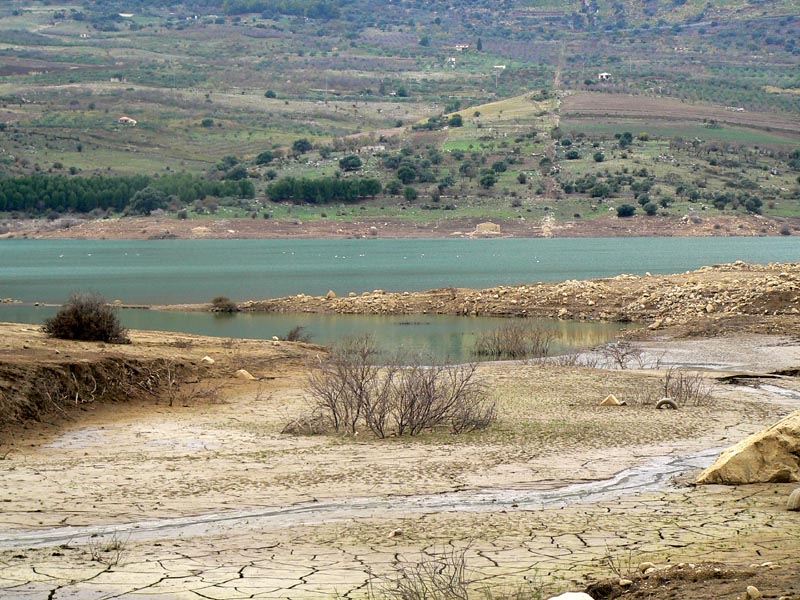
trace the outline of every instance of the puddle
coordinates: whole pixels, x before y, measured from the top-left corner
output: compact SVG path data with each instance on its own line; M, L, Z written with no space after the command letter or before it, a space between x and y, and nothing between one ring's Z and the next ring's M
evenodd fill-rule
M107 436L106 432L100 428L86 428L68 432L60 436L55 440L43 446L43 448L76 449L85 448L102 445L104 444L104 440Z
M769 384L760 384L758 387L762 390L782 397L788 399L793 400L800 401L800 392L792 390Z
M624 470L611 479L572 484L549 490L475 490L403 497L353 498L330 503L310 502L288 506L245 511L235 511L117 525L81 527L67 527L48 530L11 533L0 536L0 549L7 549L57 545L64 543L84 543L92 536L140 541L150 539L220 535L234 529L240 531L245 528L276 529L362 518L396 516L414 513L451 512L473 512L506 510L534 510L609 500L637 493L662 489L674 477L688 470L703 468L711 464L722 449L717 448L678 457L659 457L643 465Z

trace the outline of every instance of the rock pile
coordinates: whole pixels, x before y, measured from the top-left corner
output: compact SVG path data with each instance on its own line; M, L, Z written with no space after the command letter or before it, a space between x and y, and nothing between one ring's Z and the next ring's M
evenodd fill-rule
M247 302L241 305L241 310L276 312L299 312L365 314L449 314L453 315L543 317L577 320L635 321L649 324L652 329L692 322L699 318L716 320L745 315L800 317L800 264L751 265L740 261L732 264L709 267L678 275L644 276L622 275L607 279L583 281L571 280L558 283L543 283L515 286L502 286L480 290L448 288L418 292L387 293L381 290L340 297L330 293L322 297L300 295L272 300Z

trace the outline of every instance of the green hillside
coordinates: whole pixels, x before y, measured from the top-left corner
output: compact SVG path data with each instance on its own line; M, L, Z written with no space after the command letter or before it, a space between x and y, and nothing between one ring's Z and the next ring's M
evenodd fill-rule
M323 218L317 204L336 204L324 218L395 212L417 220L431 218L429 210L464 216L517 216L553 214L560 218L590 218L624 202L653 215L740 210L781 217L800 215L797 178L800 174L800 19L792 1L699 3L693 0L630 2L369 2L365 0L237 0L170 3L142 0L50 3L11 0L0 7L0 174L9 180L0 211L38 215L59 213L77 206L50 198L31 203L21 176L107 177L166 176L184 172L211 181L248 179L255 193L226 197L168 194L163 206L177 215L280 216L301 212L306 218ZM351 177L378 181L383 191L343 198L325 193L273 202L270 187L288 176L300 182Z

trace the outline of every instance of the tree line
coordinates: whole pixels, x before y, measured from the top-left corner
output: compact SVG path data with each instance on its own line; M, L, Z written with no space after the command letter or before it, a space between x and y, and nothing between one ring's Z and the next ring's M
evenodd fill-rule
M304 178L286 177L267 186L266 192L267 198L274 202L289 201L295 204L303 203L324 204L335 202L355 202L366 197L374 197L382 191L380 180L372 178L338 178L334 177Z
M148 187L153 188L184 203L211 197L227 197L250 198L255 197L255 188L249 180L231 181L212 181L188 174L177 174L158 177L140 175L125 177L78 177L34 175L0 179L0 212L14 211L41 214L52 211L61 212L87 213L96 209L122 212L127 208L136 193Z

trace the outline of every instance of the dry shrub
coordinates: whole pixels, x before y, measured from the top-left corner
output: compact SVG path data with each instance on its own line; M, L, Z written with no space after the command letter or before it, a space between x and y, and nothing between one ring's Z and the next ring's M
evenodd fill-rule
M211 312L228 313L238 312L239 308L237 304L229 298L225 296L217 296L211 300Z
M547 356L553 337L552 331L533 325L518 322L506 324L494 330L481 334L478 338L473 349L473 354L480 357L496 359L516 359L539 358Z
M655 407L662 398L672 399L678 407L707 405L711 401L713 385L699 373L685 371L674 367L669 369L659 383L641 382L637 385L631 387L622 394L629 405Z
M702 406L707 404L711 401L713 388L712 384L699 373L685 371L675 368L670 368L667 372L663 381L664 387L664 396L672 399L678 403L678 406Z
M96 294L88 294L74 293L54 317L45 320L42 330L49 336L61 339L87 341L100 341L110 343L130 343L127 334L127 330L122 327L115 310L109 306L104 298Z
M599 361L599 357L595 354L588 352L573 352L557 355L552 357L547 360L547 364L563 367L578 367L597 368Z
M365 427L380 439L395 434L412 436L443 426L455 433L484 429L496 420L495 403L489 399L485 386L476 376L476 364L448 365L442 364L424 365L417 359L401 367L398 360L387 366L378 365L379 352L369 335L345 340L341 345L334 347L328 358L322 361L311 371L307 387L312 399L313 413L325 416L334 432L355 434L360 427Z
M292 420L281 430L281 434L300 435L320 435L329 431L328 422L322 415L318 414L307 416L302 416Z
M370 578L368 600L386 599L391 600L537 600L543 599L543 587L537 576L532 581L527 579L511 589L503 587L490 587L485 584L478 584L486 578L480 573L468 567L466 557L468 547L426 551L416 560L402 560L397 561L395 574L381 579Z
M310 332L303 326L298 325L289 330L281 339L284 341L293 342L301 342L308 343L312 341L312 336Z

